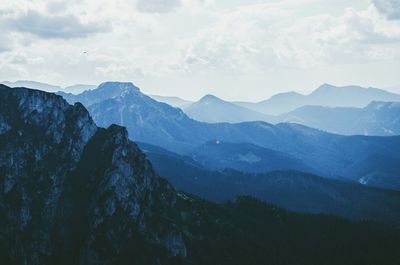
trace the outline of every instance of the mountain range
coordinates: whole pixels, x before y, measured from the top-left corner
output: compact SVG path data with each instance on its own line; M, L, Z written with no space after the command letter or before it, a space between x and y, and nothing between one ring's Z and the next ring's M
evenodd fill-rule
M6 81L1 82L1 84L3 84L9 87L22 87L35 89L48 92L57 92L62 91L66 93L70 93L77 94L84 92L86 90L90 90L95 88L98 86L92 85L78 84L65 87L64 88L60 86L48 84L40 82L25 80L19 80L14 82Z
M250 121L268 121L273 118L266 115L238 105L233 103L222 100L212 95L206 95L198 101L191 104L184 108L183 109L186 114L192 119L204 122L213 123L223 122L236 123Z
M152 95L148 95L152 98L160 102L162 102L172 106L175 107L179 108L184 109L194 103L193 102L188 100L173 96L166 96Z
M228 169L220 170L214 170L212 165L202 165L189 156L182 156L161 148L144 143L137 143L150 159L157 173L166 178L177 188L216 202L222 202L233 199L238 195L251 195L264 201L295 211L315 213L333 214L357 220L370 219L382 222L398 223L400 216L397 212L400 204L400 192L367 187L356 183L335 180L297 171L271 171L267 173L245 173L240 171Z
M210 95L183 109L188 116L196 120L211 123L227 122L236 123L251 121L263 121L275 124L280 123L296 123L319 129L328 132L345 135L362 135L387 136L400 135L400 102L387 102L373 101L363 108L347 107L305 106L298 108L290 112L275 116L262 114L220 99Z
M62 94L70 103L81 102L85 105L98 125L105 127L115 123L126 127L130 135L131 139L156 145L177 153L187 155L191 153L200 146L210 141L217 141L235 144L246 143L285 154L299 161L308 168L311 168L310 172L327 177L339 179L343 178L364 184L382 187L400 189L400 182L397 176L400 171L398 164L400 157L400 136L387 137L345 136L327 133L322 131L299 125L285 123L274 125L263 122L247 122L235 124L223 123L217 123L213 124L200 122L191 119L181 110L159 102L141 93L137 87L130 83L121 83L109 82L101 85L96 89L78 95ZM249 152L239 154L243 157L251 157L258 156ZM216 163L221 162L227 157L215 158ZM291 169L289 165L281 170Z
M285 122L296 123L319 129L328 132L345 135L364 135L385 136L400 135L400 129L399 119L400 109L397 103L400 99L400 95L392 93L379 89L353 86L338 87L326 84L321 86L308 95L303 95L293 92L277 94L269 99L258 103L240 102L229 102L212 95L207 95L196 102L185 100L178 97L151 95L150 97L156 100L181 109L191 118L195 120L210 123L236 123L252 121L262 121L274 124ZM94 85L74 85L63 88L61 87L33 81L25 81L21 80L14 82L2 82L11 87L27 87L50 92L58 92L68 99L68 94L81 94L86 91L96 89ZM266 111L275 115L269 115L262 112L264 107L273 111ZM101 98L109 98L117 95L105 93L106 97ZM85 93L79 97L79 101L84 101ZM91 103L86 101L86 106ZM358 100L349 100L353 98Z
M211 123L219 123L223 122L236 123L251 121L263 121L274 124L285 122L296 123L319 129L325 131L345 135L366 135L383 136L400 135L400 108L399 95L380 90L349 86L350 87L336 87L324 85L309 95L310 98L301 96L302 100L297 99L300 94L292 93L285 93L276 95L269 100L272 109L278 109L286 105L290 106L286 109L296 108L294 110L278 115L270 115L264 114L256 110L248 104L226 101L209 94L196 102L183 106L178 106L190 117L199 121ZM353 105L360 105L363 103L356 104L350 103L345 100L341 102L334 99L342 96L345 98L364 98L362 102L366 105L358 108ZM363 95L370 94L369 98ZM343 104L345 107L338 107ZM333 98L332 102L329 98Z
M383 136L400 135L400 102L382 102L374 101L363 108L335 107L309 106L303 106L293 111L276 117L280 122L289 122L302 124L311 127L320 129L326 131L344 135L368 135Z
M304 164L302 161L288 154L270 149L247 143L234 143L222 142L218 140L207 142L199 146L188 154L192 159L203 166L212 170L222 170L227 168L246 172L255 173L282 170L295 170L307 172L312 172L313 169Z
M288 264L345 264L349 261L353 264L395 264L400 258L399 250L400 232L390 226L365 222L353 222L331 216L299 214L291 212L246 196L224 204L214 204L187 193L177 191L164 179L157 176L150 163L137 145L128 139L128 133L125 128L115 125L104 128L97 127L86 109L79 102L71 106L61 97L54 94L23 88L12 88L0 85L0 219L0 264L14 264L49 265L53 264L112 265L172 264L179 265L222 264L262 264L266 262L279 265ZM391 210L392 205L397 206L397 192L378 192L375 197L388 198L387 204L381 201L381 212L388 208L394 217L399 211ZM282 173L285 178L296 179L290 174ZM365 195L365 203L374 198ZM370 190L360 185L360 189Z
M258 112L270 115L280 115L294 110L300 107L310 105L316 105L330 107L355 107L360 108L366 106L373 101L400 101L400 95L376 88L365 88L358 86L346 86L340 87L327 84L324 84L308 95L304 95L294 92L283 93L272 96L271 98L257 103L241 102L237 102L235 103Z

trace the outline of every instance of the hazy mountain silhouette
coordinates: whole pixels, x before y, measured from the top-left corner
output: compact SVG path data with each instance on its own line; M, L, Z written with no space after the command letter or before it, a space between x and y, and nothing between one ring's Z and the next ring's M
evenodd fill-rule
M352 108L334 107L336 108L317 106L304 106L275 118L281 122L291 122L298 123L330 132L346 135L370 135L383 136L400 135L400 102L378 102L374 101L364 108Z
M228 168L246 172L264 172L282 170L297 170L305 172L313 172L312 168L306 165L300 160L285 153L247 143L229 143L218 141L209 141L193 150L189 155L195 161L207 168L214 170L220 170Z
M20 80L13 82L6 81L0 82L3 84L9 87L23 87L40 90L48 92L57 92L62 90L62 87L34 81L24 80Z
M57 92L61 91L65 93L67 93L78 94L83 92L86 90L90 90L95 88L98 86L92 85L79 84L68 86L63 88L63 87L40 82L25 80L19 80L17 81L13 82L5 81L0 83L3 84L9 87L23 87L28 88L35 89L48 92Z
M283 124L273 125L263 122L248 122L236 124L222 123L213 124L200 122L190 119L179 109L157 101L141 93L139 89L130 83L120 83L110 82L100 85L98 89L87 91L77 96L68 95L67 99L71 102L80 101L86 105L93 118L100 126L105 127L115 123L121 125L126 126L132 139L153 144L181 154L189 154L199 146L209 141L216 140L233 143L248 143L284 153L299 160L319 174L327 177L351 179L369 185L368 178L363 178L374 172L366 170L363 175L357 175L357 180L352 171L354 165L359 164L375 155L384 155L397 162L400 156L400 137L341 136L295 124ZM375 161L374 168L379 168L379 174L375 174L375 179L372 183L379 183L379 179L392 178L393 171L379 165L379 161ZM393 188L392 181L389 186Z
M184 112L190 117L196 120L206 122L214 123L221 122L225 122L236 123L250 121L269 121L272 119L266 115L249 109L244 107L239 106L233 103L225 101L215 96L211 95L207 95L185 108L184 107Z
M166 96L152 95L148 95L152 98L160 102L162 102L170 105L174 107L178 107L179 108L184 109L192 104L194 102L177 97L173 96Z
M315 175L293 171L278 171L254 174L230 170L214 171L197 163L190 157L176 154L156 146L143 143L137 143L150 159L157 173L166 178L178 189L195 194L207 199L219 202L233 199L238 195L251 195L265 201L273 203L282 207L296 211L316 213L328 213L354 219L370 219L381 221L400 222L400 192L389 191L366 187L360 184L323 178Z
M79 94L87 90L91 90L97 88L97 86L95 85L77 84L76 85L68 86L63 88L63 92L67 93L78 94Z
M235 103L261 113L272 115L278 115L292 111L302 106L313 105L335 107L364 107L373 101L400 101L400 95L376 88L365 88L358 86L346 86L340 87L327 84L324 84L308 95L304 95L294 92L283 93L272 96L271 98L257 103L241 102L237 102Z

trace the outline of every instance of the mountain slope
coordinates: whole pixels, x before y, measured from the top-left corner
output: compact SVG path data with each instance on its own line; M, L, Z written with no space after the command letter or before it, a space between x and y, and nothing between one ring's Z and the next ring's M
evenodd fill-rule
M269 99L257 103L241 102L237 102L238 105L243 106L258 112L270 115L278 115L292 111L303 106L312 105L334 107L356 107L360 108L366 106L373 101L400 101L400 95L375 88L365 88L357 86L348 86L340 87L324 84L308 95L304 95L293 92L277 94Z
M67 93L78 94L83 92L86 90L90 90L95 88L98 86L91 85L79 84L68 86L64 88L57 86L39 82L26 80L19 80L17 81L13 82L5 81L0 83L10 87L23 87L28 88L35 89L48 92L55 92L64 91L62 92Z
M0 107L0 224L0 259L8 264L108 264L118 258L129 258L130 252L126 247L130 245L154 246L152 251L161 251L159 258L153 258L147 253L137 255L137 259L147 259L150 264L159 259L167 261L169 256L186 256L186 249L180 233L168 217L168 211L172 209L176 200L174 190L166 181L157 177L152 170L151 166L137 146L128 140L126 129L114 125L106 129L98 129L85 108L79 103L72 106L60 97L53 94L21 88L10 88L0 85L0 96L2 103Z
M126 129L113 125L106 129L97 127L81 104L69 105L60 97L46 93L22 88L12 89L0 86L0 158L0 264L24 264L141 265L172 264L176 265L225 264L230 265L245 264L252 265L270 263L280 265L296 263L300 265L335 264L346 264L350 260L352 265L372 263L386 265L395 264L399 259L400 232L388 226L366 223L355 223L330 216L316 216L295 214L247 197L240 197L234 202L222 205L213 204L184 193L176 193L168 183L154 174L151 165L136 145L128 140Z
M184 111L188 116L194 119L199 121L212 123L223 122L237 123L241 122L250 121L267 121L271 119L268 116L234 104L220 99L214 96L210 95L206 95L198 101L185 108Z
M150 143L167 149L180 154L188 154L204 143L215 140L232 143L247 143L285 153L301 161L320 175L336 178L344 177L353 179L352 172L348 170L354 164L364 160L375 153L398 159L400 155L400 137L386 137L344 136L327 133L318 130L295 124L283 124L273 125L263 122L248 122L235 124L223 123L212 124L195 121L186 116L181 110L156 101L141 93L139 89L129 83L104 83L97 89L75 96L70 94L68 99L71 103L80 100L89 106L88 109L96 123L104 128L114 123L126 126L132 140Z
M290 110L303 105L304 100L305 96L301 94L294 92L287 92L285 93L280 93L273 96L269 99L257 103L247 102L233 102L236 104L266 115L276 115L287 112Z
M355 183L333 180L295 171L278 171L258 174L244 173L232 170L214 171L205 168L188 157L178 155L148 144L140 143L138 144L150 159L157 173L166 178L178 189L197 195L212 201L221 202L234 199L237 195L250 195L267 202L295 211L314 213L326 213L354 219L370 219L382 222L396 223L400 222L400 192L382 190L371 188Z
M194 102L191 101L182 99L182 98L170 96L164 96L154 95L150 95L150 97L160 102L165 103L174 107L184 109L189 106Z
M121 96L128 93L139 91L139 89L131 83L115 82L107 82L101 84L95 89L85 91L77 95L71 93L59 92L56 94L60 95L70 103L72 104L78 102L80 102L87 107L95 103L101 102L101 101Z
M227 168L233 169L241 171L255 173L279 170L297 170L307 172L312 172L313 169L304 164L302 161L285 153L280 152L255 145L246 143L230 143L218 141L210 141L198 147L189 154L193 160L205 167L214 170L221 170Z
M185 226L192 249L191 255L196 258L190 264L220 264L233 265L242 264L251 265L268 264L329 265L346 264L350 265L363 264L396 264L400 258L399 232L393 229L387 229L367 223L353 223L328 216L314 216L289 213L283 210L248 197L240 197L236 201L219 206L213 205L192 196L183 194L178 197L178 206L186 221ZM202 238L197 241L191 238Z
M378 102L374 101L363 108L334 108L318 106L304 106L285 114L280 115L277 119L282 122L293 122L335 133L346 135L368 135L383 136L400 135L400 102Z
M26 80L19 80L17 81L13 82L5 81L0 83L10 87L23 87L40 90L48 92L55 92L60 91L63 89L59 86L57 86L39 82Z
M63 92L67 93L78 94L82 93L87 90L91 90L96 88L98 86L92 85L81 84L78 84L69 86L63 88Z

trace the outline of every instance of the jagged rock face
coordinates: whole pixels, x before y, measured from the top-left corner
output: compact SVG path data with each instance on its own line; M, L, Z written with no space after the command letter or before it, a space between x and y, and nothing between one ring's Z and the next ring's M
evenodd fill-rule
M181 235L174 225L168 218L168 213L175 202L175 195L172 188L166 181L155 176L150 164L138 147L128 140L128 135L126 129L112 124L108 129L100 129L87 145L77 169L65 184L65 191L62 196L61 201L60 226L64 229L58 236L60 242L69 235L69 231L80 231L78 236L67 242L74 242L74 247L80 246L80 251L85 254L79 258L84 260L83 264L100 264L111 257L125 257L129 251L135 251L128 247L138 234L142 233L149 242L165 246L173 256L185 256L186 252ZM76 220L76 213L87 216L87 218ZM62 260L71 258L68 254L64 257L61 253ZM69 249L63 242L60 249ZM71 264L76 263L77 259L64 264ZM105 251L104 244L98 242L107 242Z
M69 106L61 97L26 89L9 89L5 87L0 87L0 96L2 103L0 107L0 117L2 131L0 138L0 215L2 231L1 236L9 242L10 246L19 246L10 249L11 255L17 257L22 261L34 264L40 262L42 255L51 255L50 229L53 225L58 202L67 173L75 169L84 147L87 142L96 132L97 128L87 112L82 105Z
M59 92L57 93L65 98L68 102L72 104L76 102L80 102L87 107L91 105L102 101L108 99L122 96L123 95L132 93L137 95L141 95L139 88L133 84L129 82L104 82L98 86L95 90L91 90L85 91L83 93L76 95L69 93Z
M126 262L137 263L135 248L139 242L146 244L154 244L165 250L165 256L186 256L186 250L180 233L168 218L168 212L172 209L175 199L173 189L166 181L155 176L150 164L136 145L128 140L128 135L124 128L116 126L99 130L86 110L80 103L71 106L59 96L43 92L21 88L12 89L5 86L0 86L0 191L0 260L13 264L108 264L119 261L120 264ZM151 263L156 261L151 260L145 261Z

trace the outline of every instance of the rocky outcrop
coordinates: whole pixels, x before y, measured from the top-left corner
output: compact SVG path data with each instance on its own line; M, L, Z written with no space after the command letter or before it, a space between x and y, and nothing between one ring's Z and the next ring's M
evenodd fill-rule
M175 194L172 187L164 180L155 175L150 164L137 146L129 140L125 128L113 125L106 129L97 127L84 107L79 103L71 106L61 96L23 88L11 88L0 86L0 192L0 259L7 264L108 264L119 261L119 264L158 263L163 256L165 260L186 255L186 249L180 233L168 216L173 209L175 201ZM146 253L146 257L139 251L152 244L151 249L161 251L163 255L152 256Z

